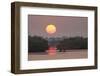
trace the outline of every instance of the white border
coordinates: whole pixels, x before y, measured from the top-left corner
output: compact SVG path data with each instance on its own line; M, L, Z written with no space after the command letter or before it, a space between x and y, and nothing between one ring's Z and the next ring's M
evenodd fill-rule
M21 46L20 51L20 65L21 63L20 68L21 70L30 69L36 69L51 68L67 67L83 66L94 65L94 11L83 10L65 9L49 8L32 7L21 7L20 10L20 18L21 16L20 22L21 26L20 24L20 31L21 29L20 36L20 45L21 43L20 48ZM50 60L34 61L28 61L28 14L41 15L47 15L62 16L75 16L88 17L88 58L86 59L68 59L54 60Z

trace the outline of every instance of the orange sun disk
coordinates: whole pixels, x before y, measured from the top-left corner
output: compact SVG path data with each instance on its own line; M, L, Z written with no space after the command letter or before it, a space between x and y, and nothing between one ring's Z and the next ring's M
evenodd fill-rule
M47 24L46 31L48 34L52 34L56 32L56 26L52 24L49 24L48 26Z

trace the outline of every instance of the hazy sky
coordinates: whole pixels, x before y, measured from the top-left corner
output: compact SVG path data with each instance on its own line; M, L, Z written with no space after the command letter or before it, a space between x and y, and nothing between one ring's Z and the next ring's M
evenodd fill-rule
M87 37L88 28L88 24L87 22L88 18L86 17L78 17L64 16L55 16L41 15L28 15L28 34L32 36L37 35L37 36L50 37L60 37L64 36L69 37L73 37L78 36ZM53 24L55 25L57 30L56 29L56 33L52 34L52 35L47 33L46 30L45 31L47 25L50 25L48 24Z

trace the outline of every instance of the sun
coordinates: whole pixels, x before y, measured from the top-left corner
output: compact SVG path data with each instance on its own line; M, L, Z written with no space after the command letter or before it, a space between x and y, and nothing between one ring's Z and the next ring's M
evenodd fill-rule
M46 26L46 32L50 34L54 34L56 31L56 26L52 24L50 24Z

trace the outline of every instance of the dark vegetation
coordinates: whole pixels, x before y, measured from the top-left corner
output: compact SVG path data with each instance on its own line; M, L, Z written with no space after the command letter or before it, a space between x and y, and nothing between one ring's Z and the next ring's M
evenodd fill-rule
M73 37L75 38L68 38L61 40L57 46L57 50L58 49L61 51L69 50L74 49L87 49L87 45L88 47L87 43L88 45L87 41L88 43L87 38L77 37Z
M49 46L56 46L56 48L62 52L63 51L64 52L66 50L70 50L74 49L72 50L77 49L87 49L88 43L87 38L80 37L76 37L64 38L58 38L60 39L56 38L50 38L52 39L48 38L48 39L42 37L36 36L30 37L32 36L28 36L28 51L31 52L46 52L44 51L48 50Z
M44 39L41 37L35 36L33 37L29 36L28 39L28 48L29 52L46 52L44 51L48 49L48 41Z

